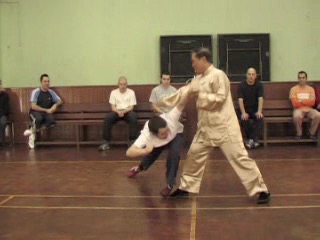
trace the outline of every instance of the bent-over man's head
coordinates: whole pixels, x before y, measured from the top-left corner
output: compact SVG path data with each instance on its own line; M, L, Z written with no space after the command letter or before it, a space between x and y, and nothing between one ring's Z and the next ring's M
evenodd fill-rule
M162 118L158 116L154 116L156 117L151 118L148 123L148 127L151 132L152 133L157 136L157 137L161 139L165 139L167 138L169 133L169 129L167 126L167 122Z

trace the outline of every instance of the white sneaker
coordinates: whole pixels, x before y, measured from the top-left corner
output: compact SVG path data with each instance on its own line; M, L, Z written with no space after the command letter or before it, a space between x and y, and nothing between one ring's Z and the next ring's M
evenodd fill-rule
M35 134L33 133L31 133L29 137L29 139L28 144L31 149L34 149L35 145Z
M25 136L30 136L32 134L32 130L30 129L26 129L23 134Z

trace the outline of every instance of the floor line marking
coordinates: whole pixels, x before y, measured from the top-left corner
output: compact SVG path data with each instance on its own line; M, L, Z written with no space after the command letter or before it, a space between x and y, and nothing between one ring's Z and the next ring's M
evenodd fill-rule
M1 202L0 201L0 206L4 204L14 198L14 196L10 195L12 196L10 196Z
M190 236L190 240L196 240L196 227L197 211L197 199L198 198L194 197L192 199L191 217L191 223Z
M0 197L8 197L12 196L18 198L71 198L156 198L163 199L163 197L154 195L155 196L137 196L127 195L129 196L123 195L49 195L33 194L35 195L29 194L0 194ZM305 197L316 196L320 196L320 193L312 193L300 194L296 194L292 193L294 194L272 194L272 197ZM212 196L205 195L201 196L195 196L198 198L250 198L246 195L210 195Z
M68 161L61 160L59 161L10 161L0 162L0 164L49 164L53 164L60 163L64 164L85 163L132 163L141 162L138 160L97 160L93 161L87 160L76 160L72 161L68 160ZM305 159L299 158L301 159L268 159L264 158L266 159L253 159L256 161L266 161L271 162L278 161L320 161L320 158L313 158ZM211 159L210 161L227 163L226 159ZM159 162L166 162L166 160L164 159L160 159L156 161ZM185 159L181 159L181 161L185 161Z
M74 210L171 210L169 211L175 210L184 211L188 210L188 211L192 210L192 207L186 208L161 208L153 207L155 208L141 207L108 207L86 206L74 206L70 207L64 206L56 206L52 207L44 206L27 206L5 205L0 205L0 210L1 208L10 209L42 209L53 210L51 209L60 210L67 210L65 209ZM204 210L208 211L209 210L262 210L285 209L309 209L320 208L320 205L307 205L305 206L261 206L253 207L255 206L249 207L223 207L201 208L203 207L197 208L197 211Z

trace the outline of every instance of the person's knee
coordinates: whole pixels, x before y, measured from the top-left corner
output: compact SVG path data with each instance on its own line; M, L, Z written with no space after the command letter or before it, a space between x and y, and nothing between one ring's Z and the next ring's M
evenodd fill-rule
M293 117L293 121L294 123L298 123L302 122L303 118L302 116L298 115L294 116Z
M137 121L137 114L133 111L131 111L127 113L128 115L128 121L134 123L138 122Z

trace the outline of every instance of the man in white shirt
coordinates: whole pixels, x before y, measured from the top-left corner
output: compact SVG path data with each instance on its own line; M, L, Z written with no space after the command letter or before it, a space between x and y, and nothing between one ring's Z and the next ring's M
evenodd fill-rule
M112 91L110 95L109 103L111 104L112 112L108 113L104 121L104 125L103 132L104 143L99 146L99 151L104 151L110 148L109 143L111 139L111 133L112 127L117 121L122 120L126 121L129 126L129 139L131 143L136 139L137 135L137 118L136 113L132 110L136 104L136 99L134 91L128 88L127 87L127 81L126 77L122 76L118 80L118 88Z
M154 88L151 93L150 97L149 102L151 102L153 110L157 113L161 114L162 113L169 112L172 108L165 106L158 106L157 103L161 101L162 101L163 98L168 97L177 91L174 87L170 85L171 81L170 74L168 73L162 73L161 78L161 84Z
M167 162L166 165L167 170L166 172L167 186L162 189L159 193L164 197L168 197L170 194L175 184L175 180L180 160L180 151L183 145L183 139L182 134L183 130L183 126L179 121L180 116L187 99L185 98L174 108L168 112L152 118L146 123L139 137L127 151L127 156L133 158L143 156L143 158L140 164L130 169L128 177L132 178L142 171L146 171L154 162L165 148L168 148Z

